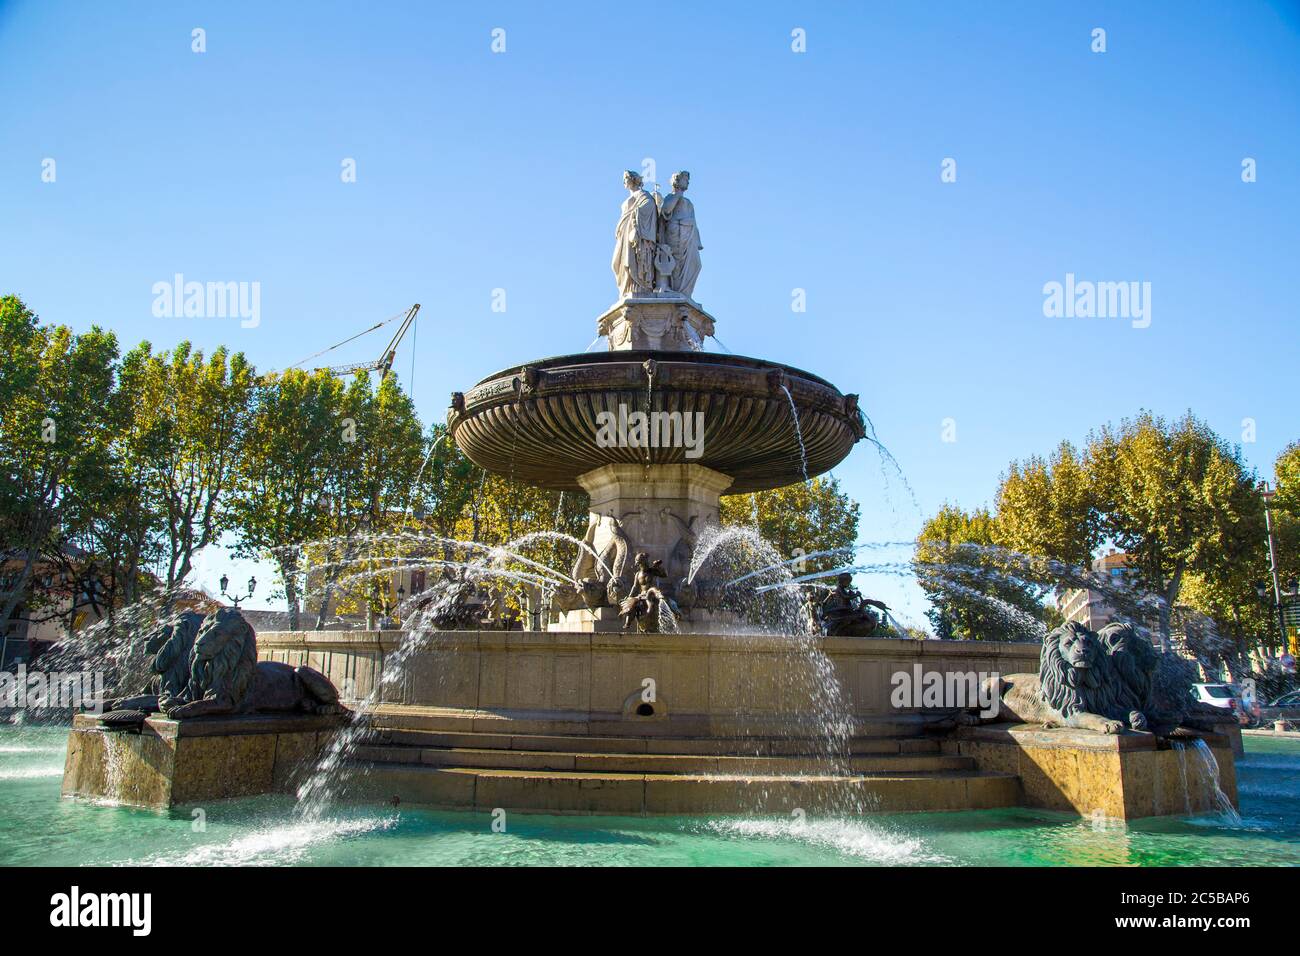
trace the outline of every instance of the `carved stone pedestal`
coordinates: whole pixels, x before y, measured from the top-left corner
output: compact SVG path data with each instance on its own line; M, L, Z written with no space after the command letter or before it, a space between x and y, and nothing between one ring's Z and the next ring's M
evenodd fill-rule
M626 541L625 573L630 573L637 553L646 552L651 561L662 560L668 573L667 581L675 583L687 574L697 535L719 522L719 496L733 483L730 477L701 465L621 465L606 465L577 477L590 499L591 522L598 524L591 545L598 554L617 553ZM610 567L616 577L620 569Z
M608 337L609 351L630 350L658 350L701 351L706 337L714 333L714 319L691 299L675 293L660 293L644 296L627 298L617 303L597 319L597 333Z
M577 479L590 496L590 521L586 541L601 560L586 554L577 571L577 578L594 578L609 587L611 600L626 597L634 574L636 555L644 551L651 562L662 561L667 576L660 581L660 589L670 597L676 597L679 583L687 576L698 536L719 523L719 496L732 484L732 478L704 466L688 464L653 465L609 464L583 474ZM622 628L616 606L566 611L551 629L603 632ZM715 630L725 617L699 610L692 613L690 623L702 624L706 619Z

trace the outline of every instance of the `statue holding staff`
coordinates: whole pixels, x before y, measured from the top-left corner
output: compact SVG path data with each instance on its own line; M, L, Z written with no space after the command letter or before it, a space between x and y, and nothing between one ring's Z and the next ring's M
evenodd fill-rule
M673 291L691 298L701 267L700 253L702 249L693 204L685 195L690 179L689 171L679 171L673 175L671 181L672 191L659 205L659 215L661 220L660 243L666 245L671 253L674 266L667 286Z
M611 265L622 298L651 294L655 286L655 257L658 234L658 206L653 196L643 189L643 178L634 171L625 171L623 181L630 194L622 203L620 219L616 228L616 242Z

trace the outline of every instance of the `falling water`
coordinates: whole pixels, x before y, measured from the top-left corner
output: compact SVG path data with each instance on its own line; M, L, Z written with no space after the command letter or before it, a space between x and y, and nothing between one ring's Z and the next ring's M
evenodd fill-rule
M162 588L150 592L131 604L114 610L112 614L61 639L41 655L39 667L42 671L67 673L92 672L102 675L104 689L111 696L122 696L141 692L150 681L150 656L146 651L144 638L165 625L175 623L186 608L178 607L177 602L182 593L180 588L168 590ZM23 719L34 723L65 722L71 714L66 708L47 707L28 709Z
M1191 790L1189 786L1185 745L1179 741L1173 741L1173 748L1178 760L1178 766L1184 801L1185 814L1191 816L1193 812L1191 797Z
M386 657L382 671L369 696L353 711L350 723L335 735L311 774L298 788L296 813L299 819L312 822L319 821L340 792L343 775L352 771L351 757L369 733L369 716L384 699L385 691L397 685L405 671L406 663L416 652L426 646L435 633L431 628L407 632L398 649Z
M645 411L648 420L653 412L653 382L656 365L653 359L648 359L643 366L647 376L646 406ZM647 467L646 477L649 478L649 473L648 468L651 462L651 453L649 444L647 444L646 451L645 460Z
M406 506L403 512L402 522L400 530L404 530L412 508L412 500L416 491L420 486L423 473L437 446L437 441L431 441L427 452L417 472L415 479L408 492ZM449 434L447 440L451 440Z
M1197 758L1197 774L1204 789L1206 805L1214 808L1214 812L1221 814L1230 825L1238 825L1242 824L1242 819L1221 787L1220 767L1212 751L1204 739L1197 738L1192 745L1192 749Z
M779 637L778 652L783 657L777 669L783 685L776 690L782 700L794 702L788 713L785 708L750 711L743 708L735 715L741 721L741 737L761 738L773 733L772 717L779 713L784 727L777 731L806 741L810 775L846 778L853 777L850 758L854 724L851 709L831 661L822 648L821 635L812 631L804 615L799 587L774 587L761 591L756 587L736 588L720 587L720 605L759 623L759 633ZM767 571L756 580L773 586L789 579L790 573L771 544L751 527L708 528L699 538L686 579L692 583L707 569L701 581L734 580L756 565ZM834 810L847 813L863 811L857 791L847 787L834 794ZM726 635L741 650L755 636L735 633ZM741 699L752 699L752 694L741 688Z
M335 586L346 589L379 573L436 567L456 572L452 579L439 581L402 601L397 609L407 624L400 646L385 657L382 669L369 695L354 708L350 723L337 734L297 792L299 820L317 823L362 768L351 758L370 735L370 717L405 681L408 667L416 658L430 674L448 675L453 669L430 661L429 655L456 654L432 624L439 598L468 580L479 587L489 581L504 581L542 589L574 583L568 575L528 557L521 551L536 542L570 544L589 552L603 568L604 564L586 542L558 531L536 531L499 546L447 539L432 535L376 534L367 536L368 544L398 545L403 554L386 565L371 560L350 558L315 565L353 571L335 579ZM456 548L480 554L473 560L409 556L415 544ZM667 631L676 631L676 622L667 604L660 604L660 627ZM301 546L305 550L319 550L324 541Z
M807 483L809 479L807 467L807 458L805 445L802 436L801 426L797 409L790 391L787 385L783 383L781 388L785 395L789 404L795 434L799 445L801 469L804 482Z
M1032 613L998 598L993 591L1005 584L1055 580L1105 591L1108 585L1088 571L984 546L957 546L927 560L839 562L865 549L898 546L901 542L859 545L785 559L753 527L706 528L697 541L685 579L717 594L719 609L747 622L726 636L739 650L756 635L740 631L751 624L759 634L777 638L780 707L738 708L739 733L757 738L772 734L774 717L789 724L779 731L806 742L811 774L851 777L852 710L819 637L804 618L801 587L842 572L886 576L917 574L957 595L979 601L993 609L1007 632L1041 638L1046 628ZM354 719L336 737L298 794L302 819L318 820L361 764L351 758L367 737L373 712L401 686L413 661L429 668L429 655L458 653L432 626L430 605L454 587L470 583L501 596L527 589L543 592L574 584L567 565L557 570L560 544L590 553L607 575L609 570L587 543L557 530L533 532L498 546L421 533L367 534L360 549L355 535L294 546L313 557L313 572L336 572L330 582L345 589L397 572L428 569L452 574L399 604L408 632L386 660L372 692L355 709ZM169 617L174 596L160 593L117 612L113 621L90 627L52 652L75 659L112 662L121 687L148 677L138 637ZM1187 806L1212 807L1228 821L1239 819L1220 787L1217 762L1203 740L1185 748L1176 743ZM792 564L833 557L838 567L795 576ZM665 601L659 608L660 631L678 632L679 622ZM1123 606L1150 608L1144 596L1119 594L1115 600ZM648 368L647 402L652 398L653 370ZM753 690L741 687L741 700L753 700ZM430 668L430 674L451 671L441 666Z
M918 514L922 514L922 509L915 493L896 459L884 444L880 441L873 423L869 416L861 412L866 432L865 437L876 449L880 459L882 480L884 480L886 497L889 497L889 475L891 470L901 483L910 498L913 510Z

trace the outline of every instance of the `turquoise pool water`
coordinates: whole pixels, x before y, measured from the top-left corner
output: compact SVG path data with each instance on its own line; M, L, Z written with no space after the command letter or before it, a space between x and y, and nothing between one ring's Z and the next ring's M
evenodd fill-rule
M66 732L60 729L0 727L0 865L532 865L1209 865L1300 865L1300 740L1250 738L1238 769L1242 821L1235 825L1217 817L1154 820L1099 830L1073 816L1023 809L877 817L849 820L634 818L509 815L504 834L492 831L490 815L372 807L343 807L330 820L299 822L289 798L262 798L212 804L198 821L191 810L148 812L60 800L59 793Z

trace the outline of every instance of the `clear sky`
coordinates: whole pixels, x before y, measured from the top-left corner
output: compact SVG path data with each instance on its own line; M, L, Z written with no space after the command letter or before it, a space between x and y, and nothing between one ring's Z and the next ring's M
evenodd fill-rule
M863 541L908 540L941 503L987 504L1007 463L1146 408L1172 417L1190 408L1233 442L1255 421L1243 454L1261 473L1300 430L1297 395L1297 225L1300 221L1300 10L1284 2L778 4L79 3L0 1L0 290L17 293L48 322L112 328L127 348L140 340L239 348L261 369L281 368L420 301L418 337L405 343L396 366L426 421L443 416L449 392L522 360L585 350L615 290L608 266L624 170L653 159L660 182L686 167L705 249L696 293L730 351L802 366L860 395L914 490L919 508L863 443L835 473L863 508ZM260 321L154 317L152 286L179 273L188 280L261 283ZM1150 321L1044 316L1044 284L1077 280L1150 283ZM865 578L858 583L919 617L919 592ZM383 345L374 335L332 355L340 362L370 359ZM209 555L195 583L211 587L232 561ZM806 289L807 312L792 312L792 289ZM506 312L492 312L493 289L506 290ZM206 52L192 52L194 28L206 30ZM941 181L944 160L956 160L956 182ZM493 29L504 29L505 53L492 52ZM1242 182L1245 159L1254 159L1257 182ZM793 30L805 30L806 52L793 52ZM1093 52L1095 28L1105 29L1105 53ZM357 182L340 179L350 157Z

